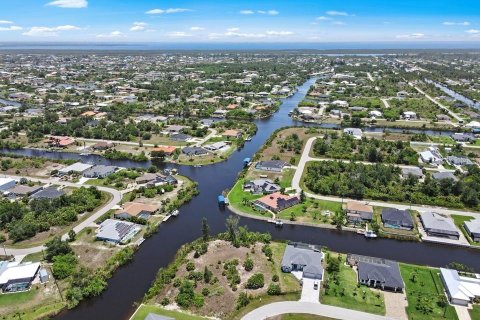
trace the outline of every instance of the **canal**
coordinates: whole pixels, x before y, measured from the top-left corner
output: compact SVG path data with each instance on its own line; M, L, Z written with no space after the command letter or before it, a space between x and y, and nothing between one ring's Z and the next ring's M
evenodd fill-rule
M179 247L201 236L201 219L207 217L212 234L225 231L225 219L233 213L227 210L221 211L217 205L216 198L224 190L232 187L238 174L243 169L243 159L252 156L275 130L281 127L304 124L292 120L288 114L304 97L315 79L310 79L303 84L294 95L284 100L278 112L268 119L257 120L258 131L251 142L247 142L243 148L237 151L225 162L198 168L191 166L178 166L179 173L197 181L200 194L191 201L180 208L180 216L161 224L157 234L147 240L141 245L132 262L118 270L108 282L108 289L99 297L82 303L76 308L62 313L56 318L68 320L98 319L109 320L128 319L135 309L134 302L140 301L154 279L159 268L164 267L171 261ZM250 231L270 232L274 239L299 241L325 246L335 251L368 255L412 263L434 266L444 266L453 261L466 264L480 271L480 251L459 247L385 239L368 240L354 233L304 226L286 225L281 229L263 221L241 217L239 225L247 225ZM16 152L26 155L68 159L81 157L77 154L61 153L47 153L37 150L24 150ZM97 156L86 156L83 161L102 163L109 163L121 166L150 166L149 162L140 164L129 161L110 161ZM160 167L173 166L160 164Z

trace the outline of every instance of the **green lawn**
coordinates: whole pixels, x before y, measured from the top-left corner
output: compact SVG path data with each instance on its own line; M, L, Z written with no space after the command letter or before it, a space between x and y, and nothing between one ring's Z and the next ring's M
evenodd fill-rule
M37 294L39 291L38 291L34 289L31 290L17 293L3 294L0 295L0 307L3 307L17 305L22 305L27 303L33 299Z
M453 144L456 142L449 136L437 136L429 135L428 137L430 141L434 142L435 143L449 144Z
M330 217L324 216L321 213L322 211L327 210L332 212L332 216L336 212L341 210L341 203L337 202L307 198L304 204L299 204L284 210L277 214L278 218L289 220L292 218L292 213L295 218L295 221L304 222L316 223L321 224L326 224L330 223Z
M177 320L206 320L207 318L202 317L188 314L183 312L166 310L160 307L151 305L143 305L136 311L135 315L130 320L143 320L150 313L152 313L164 316L173 318Z
M474 304L473 309L469 310L470 315L471 319L472 320L480 320L480 305L475 305Z
M245 179L239 179L229 193L228 198L230 205L239 210L245 213L260 216L266 217L270 217L270 213L256 210L251 206L251 201L262 197L262 195L253 195L252 193L243 191L243 186Z
M44 260L44 253L42 252L37 252L35 253L29 254L23 258L22 263L29 262L39 262L43 260Z
M294 175L295 174L295 170L293 169L284 169L282 172L282 177L280 181L280 186L284 188L288 188L291 187L291 183Z
M20 318L18 314L14 313L8 315L1 319L10 320L19 320L17 319L27 320L50 319L52 315L59 313L65 306L65 304L61 302L53 302L55 303L44 304L37 306L33 308L20 311Z
M427 320L444 319L457 320L458 318L454 308L447 303L445 307L440 306L439 302L446 298L440 278L438 274L439 270L434 268L425 267L405 264L400 264L400 269L406 288L405 287L408 302L407 313L410 320Z
M457 215L451 215L452 218L455 224L462 232L470 244L480 246L480 243L474 242L464 227L464 222L474 220L474 217L469 216Z
M342 262L340 265L340 270L336 276L332 273L328 273L325 269L325 280L324 287L321 294L321 302L325 304L371 313L382 315L385 315L385 307L383 294L380 292L376 292L365 286L358 287L357 275L355 271L345 264L345 256L341 255ZM334 259L338 255L330 253Z
M275 263L272 264L273 271L279 275L279 281L283 292L300 292L301 288L300 284L297 278L290 273L281 272L280 265L287 243L281 242L272 242L271 246L273 254L273 259L272 259Z

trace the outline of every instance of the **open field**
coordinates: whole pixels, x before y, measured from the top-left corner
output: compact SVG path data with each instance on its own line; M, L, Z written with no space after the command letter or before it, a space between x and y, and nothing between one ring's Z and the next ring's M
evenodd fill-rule
M144 320L149 313L152 313L164 316L173 318L177 320L204 320L208 318L206 318L189 314L185 312L169 310L167 310L158 306L152 305L142 305L136 312L132 317L131 320Z

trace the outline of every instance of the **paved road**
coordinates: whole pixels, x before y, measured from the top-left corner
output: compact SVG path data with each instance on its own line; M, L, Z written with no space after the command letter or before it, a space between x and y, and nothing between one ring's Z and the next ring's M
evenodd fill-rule
M106 204L83 221L73 228L73 229L77 234L85 228L93 224L98 218L111 209L121 201L122 197L122 192L111 188L99 186L98 185L97 189L108 193L112 195L112 199ZM38 246L34 247L18 249L5 247L6 251L8 255L20 256L24 256L33 253L39 252L43 250L45 246ZM55 184L67 187L81 187L82 185L77 184L69 182L59 181L54 181ZM48 183L52 183L51 179L28 178L28 179L35 182ZM22 177L16 176L6 176L18 181ZM63 241L69 238L67 233L62 236Z
M362 200L370 205L375 206L396 208L402 210L410 209L422 212L425 211L433 211L438 213L450 215L453 214L458 214L475 217L480 217L480 212L460 211L438 207L419 205L397 204L385 202L366 200ZM300 182L306 163L313 160L319 160L310 157L309 155L313 142L318 137L313 137L307 140L307 141L295 173L292 180L292 188L299 192L301 191ZM349 199L331 196L325 196L314 194L304 191L306 196L317 199L338 202L342 202Z
M370 72L367 72L367 76L370 81L374 82L374 80Z
M390 108L390 105L388 101L388 98L381 98L381 100L383 103L386 109L387 107L387 109Z
M289 301L279 302L266 305L252 311L243 317L242 320L259 320L283 314L291 313L302 314L311 314L342 320L394 320L391 318L348 309L311 302Z

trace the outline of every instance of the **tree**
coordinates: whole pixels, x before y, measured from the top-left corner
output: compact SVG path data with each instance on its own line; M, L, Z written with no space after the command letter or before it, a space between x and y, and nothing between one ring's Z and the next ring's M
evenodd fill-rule
M243 266L246 271L250 271L253 270L254 264L253 260L249 257L244 261Z
M202 220L202 237L204 242L207 242L209 239L209 227L206 216Z
M75 272L77 264L77 258L71 253L66 254L54 256L53 261L52 272L54 277L59 280L67 278Z
M300 195L300 202L303 203L305 202L306 198L305 194L303 190L301 190Z
M205 284L206 283L210 283L213 273L206 267L208 266L205 266L203 276Z
M250 298L246 292L241 292L237 300L236 308L239 309L240 309L248 305L250 301Z
M279 285L277 284L271 283L268 288L267 293L269 295L280 295L281 293L281 289Z
M228 236L233 245L238 245L237 240L238 228L239 220L238 216L232 215L230 215L226 220L226 224Z
M264 275L261 273L256 273L250 277L247 281L246 286L246 288L251 289L258 289L264 287Z
M54 257L58 255L64 255L72 252L72 248L70 246L67 242L61 240L61 239L58 235L51 240L46 243L46 257L47 261L52 262Z
M70 242L74 241L76 237L76 232L72 229L68 232L69 240Z

